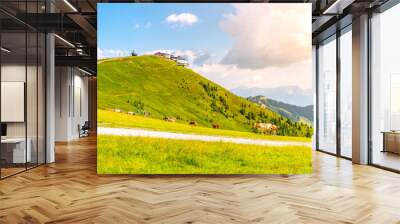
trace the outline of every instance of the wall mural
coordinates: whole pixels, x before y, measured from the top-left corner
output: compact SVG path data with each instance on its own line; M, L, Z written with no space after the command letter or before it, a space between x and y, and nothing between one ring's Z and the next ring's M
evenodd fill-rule
M311 4L277 4L257 3L235 4L103 4L98 5L98 139L97 170L99 174L298 174L312 172L311 145L313 114L311 40Z

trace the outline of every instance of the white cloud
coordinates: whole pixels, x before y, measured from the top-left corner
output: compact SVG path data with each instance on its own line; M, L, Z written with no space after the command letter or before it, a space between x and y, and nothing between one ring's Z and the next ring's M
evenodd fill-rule
M130 55L130 53L129 52L125 50L115 49L104 49L98 48L97 51L97 57L98 59L109 58L118 57L122 57Z
M143 24L138 23L134 24L134 28L137 29L138 29L142 28L147 29L151 28L152 24L151 22L147 22Z
M188 50L158 49L152 51L144 52L144 54L153 54L157 52L160 52L172 54L186 58L189 63L189 67L198 73L228 89L233 89L238 87L255 88L274 88L288 86L297 86L303 89L311 89L312 85L312 63L310 59L294 63L284 66L271 66L260 69L242 68L237 65L227 64L220 64L217 58L205 51L197 50Z
M228 89L233 89L238 87L255 88L274 88L286 86L297 86L303 89L310 89L312 85L312 70L311 59L293 63L287 66L283 67L270 66L262 69L241 68L237 65L215 64L205 64L201 66L194 66L193 69L194 70L205 77L223 86Z
M179 14L172 14L167 17L166 17L165 21L169 24L171 24L181 26L189 26L193 25L198 22L198 18L196 15L189 13L183 13Z
M241 68L248 68L257 69L275 66L284 66L310 59L311 59L311 9L310 4L261 4L234 4L235 11L231 14L224 15L224 19L220 23L221 28L233 38L233 46L222 60L222 64L234 64Z

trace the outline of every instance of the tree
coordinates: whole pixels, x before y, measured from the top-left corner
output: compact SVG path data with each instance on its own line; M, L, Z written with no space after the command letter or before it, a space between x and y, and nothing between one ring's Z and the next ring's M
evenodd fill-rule
M134 50L132 50L131 55L132 56L137 56L137 55Z

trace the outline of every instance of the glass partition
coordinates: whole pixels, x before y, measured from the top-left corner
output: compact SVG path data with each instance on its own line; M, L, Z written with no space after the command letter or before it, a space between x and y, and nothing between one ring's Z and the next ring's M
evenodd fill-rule
M33 167L37 165L38 151L37 153L38 145L38 141L37 137L38 131L38 100L38 90L37 86L38 82L38 65L37 67L38 59L38 51L37 47L38 43L38 37L37 33L33 32L28 32L27 35L27 86L26 100L27 108L26 106L27 116L27 150L30 151L30 159L27 164L27 168Z
M336 83L336 36L333 36L323 43L319 45L318 50L318 106L317 110L318 114L318 149L331 153L336 153Z
M45 163L45 69L45 60L46 56L45 49L46 40L44 34L6 14L0 12L0 49L1 53L0 62L0 91L1 95L0 99L1 103L0 108L1 133L0 156L0 178L4 178L36 166ZM8 9L14 9L19 13L27 12L32 13L43 12L43 1L19 1L18 4L1 2L0 7L5 7Z
M396 170L400 170L400 80L400 66L398 54L400 51L400 33L398 27L398 23L400 20L400 5L397 5L384 12L373 16L371 20L372 59L371 88L371 96L370 100L371 108L370 118L371 122L371 131L370 129L372 144L370 159L373 164Z
M4 31L1 35L2 58L1 56L1 105L0 109L1 113L1 155L2 162L1 175L4 177L26 170L26 162L30 162L31 155L31 151L26 149L29 144L26 139L27 128L26 123L26 100L26 77L27 73L26 60L27 55L26 48L26 32L4 33Z
M340 149L341 155L348 158L352 158L352 38L351 25L342 31L340 38L340 103L340 141L341 145Z

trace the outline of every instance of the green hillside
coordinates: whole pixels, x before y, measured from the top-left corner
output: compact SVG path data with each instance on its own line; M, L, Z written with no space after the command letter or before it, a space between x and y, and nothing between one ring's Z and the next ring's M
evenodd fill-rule
M199 126L210 127L214 124L218 124L222 129L241 131L253 131L254 122L266 122L275 124L279 126L278 135L301 136L311 136L312 128L308 125L294 122L266 108L263 108L257 104L235 95L222 87L204 78L190 69L176 65L175 62L155 56L140 56L136 57L128 57L98 62L98 109L120 109L124 111L131 111L139 115L149 114L153 118L175 117L178 123L187 123L195 120Z
M303 107L285 103L271 99L265 96L262 96L258 95L260 96L248 97L247 99L253 102L257 103L261 105L264 105L270 109L292 120L293 121L300 122L304 122L310 124L314 123L313 122L313 105L305 106Z

